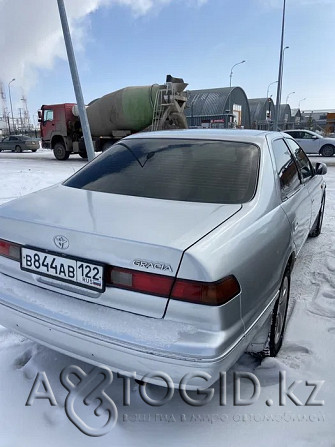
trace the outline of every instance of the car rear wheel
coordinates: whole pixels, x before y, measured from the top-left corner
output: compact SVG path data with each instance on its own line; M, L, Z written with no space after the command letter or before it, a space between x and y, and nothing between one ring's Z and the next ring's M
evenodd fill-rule
M277 300L273 311L272 318L269 340L269 356L275 357L278 353L281 347L283 339L285 327L289 298L290 284L290 272L289 268L287 268L283 277L279 292L279 296Z
M70 152L66 151L64 144L60 143L56 143L53 149L54 155L56 159L61 160L66 160L69 158L70 154Z
M324 146L323 146L320 151L322 156L326 157L330 157L334 155L334 146L330 145L332 144L328 144Z
M18 145L16 145L15 148L14 152L15 151L17 153L21 153L22 151L21 147Z
M322 227L324 212L325 203L326 193L324 193L322 198L321 205L319 212L315 221L310 231L309 236L312 237L316 237L320 235Z
M33 149L30 151L35 152L37 151L37 149Z

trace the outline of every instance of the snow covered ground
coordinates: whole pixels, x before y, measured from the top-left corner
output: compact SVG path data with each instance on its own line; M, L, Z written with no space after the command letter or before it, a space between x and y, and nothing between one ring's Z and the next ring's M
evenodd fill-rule
M335 158L327 170L327 199L323 233L317 238L307 240L293 272L288 325L282 349L277 359L266 358L263 362L245 354L227 375L227 405L220 405L218 383L211 402L203 406L193 407L185 403L176 391L170 402L160 407L152 407L141 400L138 384L131 382L130 406L124 406L122 396L122 380L115 377L107 392L118 408L118 420L116 426L105 435L95 438L83 434L66 416L64 402L68 392L60 382L59 376L63 368L70 365L77 365L88 374L92 370L92 366L53 351L0 327L0 447L42 446L57 447L62 445L74 447L99 446L207 446L335 446L335 351L334 346L335 335ZM41 150L34 154L26 153L20 154L0 153L0 204L7 201L63 180L85 164L80 157L72 157L66 162L58 162L48 150ZM260 396L256 402L248 406L233 405L233 371L253 373L259 379L262 388ZM48 379L57 405L51 406L47 399L35 399L30 407L25 405L37 374L44 372ZM291 390L303 405L296 405L286 396L286 405L279 405L279 371L286 371L287 388L292 384ZM97 419L90 407L85 407L82 402L82 414L90 423ZM323 380L323 385L308 403L324 401L322 405L306 405L307 401L316 384L320 385ZM241 396L246 398L252 394L251 382L244 381ZM148 394L162 397L164 393L161 388L151 387ZM312 161L319 160L313 156Z

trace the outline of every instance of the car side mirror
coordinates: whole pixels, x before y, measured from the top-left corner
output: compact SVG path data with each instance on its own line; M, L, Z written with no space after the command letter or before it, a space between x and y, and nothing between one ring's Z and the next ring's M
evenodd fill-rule
M318 175L325 175L327 172L327 168L326 164L325 164L321 162L317 162L315 166L315 174Z

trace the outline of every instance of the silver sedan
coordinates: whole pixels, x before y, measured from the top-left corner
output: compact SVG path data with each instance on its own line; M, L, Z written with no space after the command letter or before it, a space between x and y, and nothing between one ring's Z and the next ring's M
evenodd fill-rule
M30 150L35 153L39 148L40 144L39 143L39 139L23 135L10 135L10 136L3 138L0 144L0 152L3 151L22 152L26 150Z
M0 324L52 348L100 366L104 365L140 379L156 370L166 372L177 386L186 374L199 370L206 373L208 386L217 380L221 371L227 371L245 351L275 356L282 345L289 295L290 277L296 258L308 236L318 236L321 231L325 197L325 165L320 163L314 167L298 144L285 133L235 130L187 130L136 134L121 140L63 183L0 206ZM161 383L154 373L145 380L154 383ZM196 380L187 387L198 386Z

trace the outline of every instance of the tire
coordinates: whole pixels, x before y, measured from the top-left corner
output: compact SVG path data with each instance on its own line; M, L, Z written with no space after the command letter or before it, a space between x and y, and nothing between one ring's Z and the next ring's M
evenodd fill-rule
M30 150L34 153L38 150L36 149L35 149Z
M84 159L87 159L87 155L86 151L82 151L84 152L79 152L79 156Z
M326 193L324 193L322 198L321 205L319 212L316 218L315 222L314 222L309 234L309 237L316 237L320 235L322 227L323 222L324 210L325 205Z
M64 144L60 143L56 143L53 149L53 151L54 155L57 160L66 160L69 158L70 154L70 152L66 151Z
M14 152L17 153L21 153L22 151L21 147L18 145L16 145L15 148Z
M269 355L274 358L278 353L282 345L286 322L287 311L288 307L290 287L290 271L288 267L284 274L280 288L279 292L279 296L274 307L272 317L270 333L269 338Z
M328 145L324 145L321 149L320 152L323 157L332 157L334 154L334 146L330 145L332 144L326 144Z

